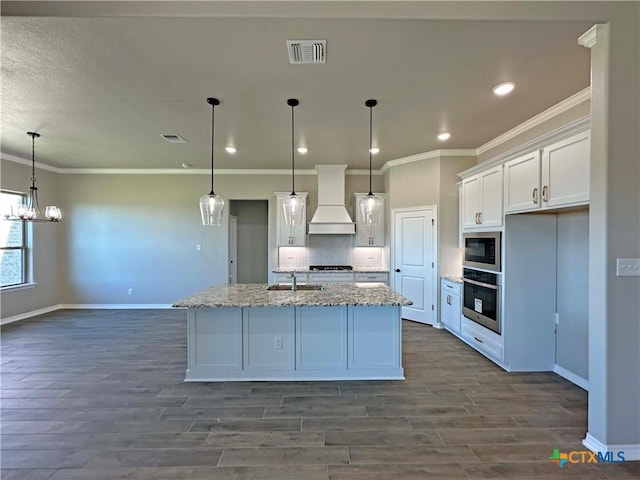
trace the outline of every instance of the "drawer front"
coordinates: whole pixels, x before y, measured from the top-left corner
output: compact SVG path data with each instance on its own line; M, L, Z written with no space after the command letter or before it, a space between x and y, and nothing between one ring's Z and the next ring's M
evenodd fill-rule
M292 283L291 273L274 273L274 283ZM295 275L298 283L308 282L308 274L304 273L296 273Z
M451 294L461 295L461 284L444 279L441 279L441 283L442 291L445 291Z
M388 283L388 273L355 273L355 282L377 282Z
M475 324L471 320L464 318L462 322L462 336L479 351L483 352L488 356L500 362L503 362L503 346L501 341L495 338L497 335L492 332L485 332L483 328Z
M309 281L322 283L323 282L340 282L353 283L354 277L352 273L309 273Z

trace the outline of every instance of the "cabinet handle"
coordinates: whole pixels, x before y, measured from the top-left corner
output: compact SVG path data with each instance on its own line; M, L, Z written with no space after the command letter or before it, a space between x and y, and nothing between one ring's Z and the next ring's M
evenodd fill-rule
M542 194L542 198L544 202L548 202L548 186L544 185L546 186L543 186Z
M449 294L447 297L447 304L450 305L451 305L451 297Z
M478 221L478 212L476 212L475 217L475 224L476 224L480 223Z
M474 336L473 338L475 338L473 339L480 343L483 344L484 342L478 338Z
M481 224L482 222L482 216L481 218L482 212L478 212L478 224Z
M533 189L533 204L538 204L538 189L537 187Z

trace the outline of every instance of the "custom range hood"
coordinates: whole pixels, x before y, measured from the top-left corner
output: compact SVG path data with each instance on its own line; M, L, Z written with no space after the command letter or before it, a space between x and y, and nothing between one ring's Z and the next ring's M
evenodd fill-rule
M308 234L355 234L355 224L350 217L345 207L345 172L348 165L316 165L316 170L318 178L318 206L308 227Z

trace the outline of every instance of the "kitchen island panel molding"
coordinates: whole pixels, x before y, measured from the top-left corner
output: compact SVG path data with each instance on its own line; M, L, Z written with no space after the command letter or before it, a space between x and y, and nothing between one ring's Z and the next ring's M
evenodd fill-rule
M322 290L268 290L266 284L215 285L175 302L174 307L187 308L187 325L188 363L185 381L202 382L222 381L355 380L403 380L401 337L402 321L402 306L413 303L384 284L327 283Z

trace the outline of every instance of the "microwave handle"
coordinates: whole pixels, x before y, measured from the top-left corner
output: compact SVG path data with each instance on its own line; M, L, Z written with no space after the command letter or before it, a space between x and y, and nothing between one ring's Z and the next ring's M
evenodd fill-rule
M495 285L488 284L472 280L464 278L463 281L466 283L468 283L488 288L495 290L498 290L499 287Z

